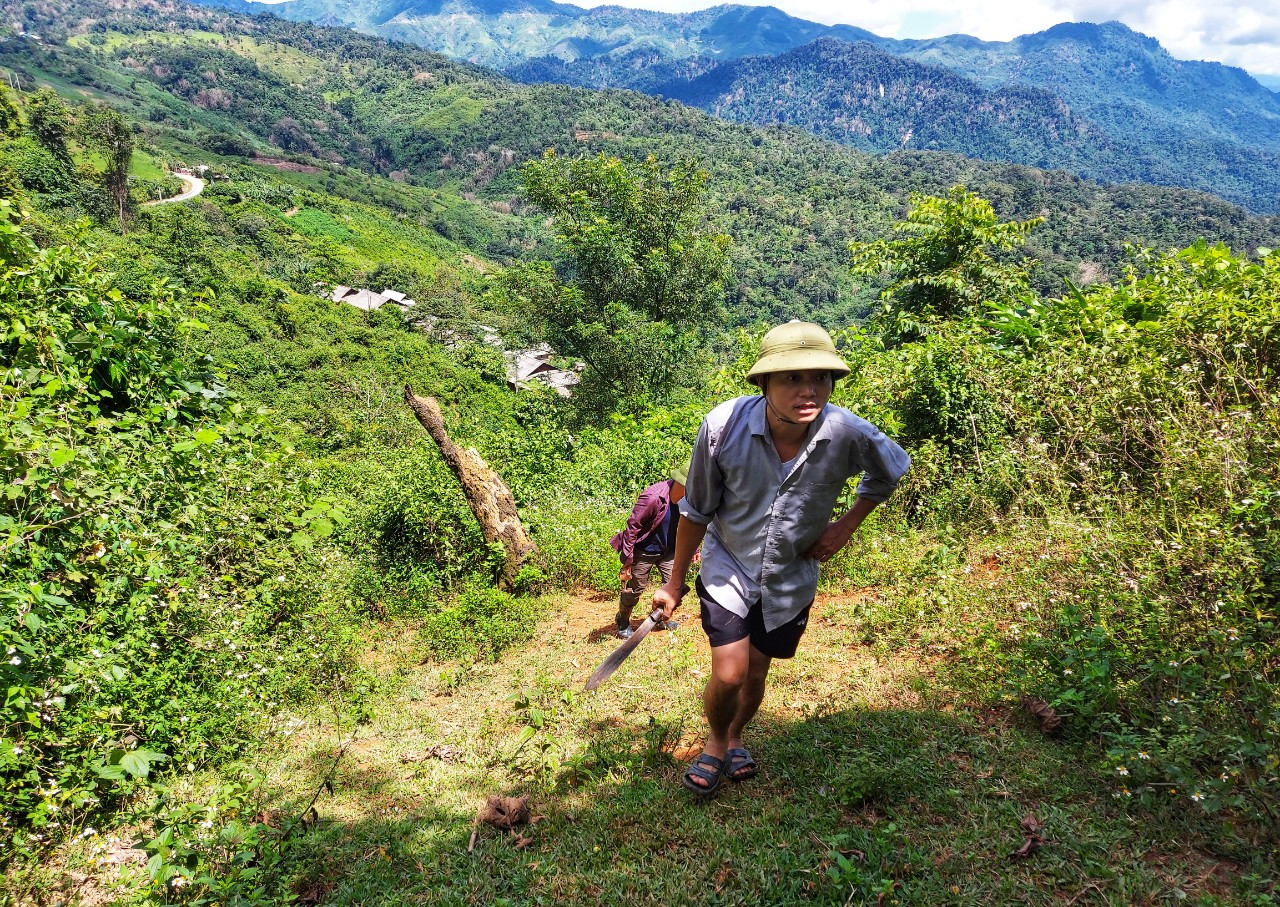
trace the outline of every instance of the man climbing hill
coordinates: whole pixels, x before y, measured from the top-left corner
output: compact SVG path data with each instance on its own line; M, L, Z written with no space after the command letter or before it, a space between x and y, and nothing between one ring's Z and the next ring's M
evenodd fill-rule
M877 504L889 497L911 464L906 452L877 428L844 408L828 404L835 380L850 373L826 331L818 325L793 321L770 330L747 378L761 389L759 396L743 396L717 406L702 422L691 460L670 573L653 599L669 619L683 595L681 584L695 552L706 538L698 586L703 627L712 648L712 672L703 696L710 731L704 751L682 777L684 785L699 796L715 792L723 775L739 781L757 774L757 764L743 744L742 733L762 702L771 659L792 657L805 630L822 563L842 548ZM861 473L856 503L832 522L833 510L848 479Z

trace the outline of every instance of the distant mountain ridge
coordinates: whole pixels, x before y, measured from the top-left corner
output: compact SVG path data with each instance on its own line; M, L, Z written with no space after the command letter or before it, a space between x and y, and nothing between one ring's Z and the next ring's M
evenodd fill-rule
M588 10L550 0L291 0L273 5L237 0L199 0L206 4L349 28L421 45L461 60L501 69L519 81L627 88L674 98L742 122L795 125L855 147L882 151L902 147L953 151L984 159L1053 167L1108 181L1143 181L1202 189L1260 212L1280 212L1280 96L1234 66L1175 60L1158 42L1119 23L1066 23L1006 42L988 42L961 35L919 40L891 40L849 25L827 26L793 17L773 7L719 6L683 15L605 6ZM870 80L896 85L898 90L879 100L858 89Z
M289 0L274 4L237 0L198 0L202 5L215 6L252 14L271 13L292 20L344 26L363 32L406 41L483 66L506 68L544 56L567 62L648 52L668 61L700 56L715 60L780 53L824 36L849 40L881 40L873 33L848 25L827 26L793 17L773 7L725 5L690 13L670 14L605 5L589 9L547 0Z
M1115 152L1105 134L1074 115L1059 98L1041 89L1024 87L987 89L942 67L925 65L889 53L866 42L851 44L831 38L821 39L775 57L748 57L722 64L695 78L674 80L658 87L661 94L737 121L800 126L819 135L863 150L883 153L904 148L940 150L981 135L987 143L982 158L1037 157L1036 166L1075 169L1089 160Z

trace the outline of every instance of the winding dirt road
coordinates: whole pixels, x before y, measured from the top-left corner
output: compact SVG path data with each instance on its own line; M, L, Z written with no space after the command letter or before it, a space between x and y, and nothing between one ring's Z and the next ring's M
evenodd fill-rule
M175 197L142 203L146 206L150 206L185 201L195 197L203 192L206 184L205 179L184 173L173 173L183 181L185 187L183 192Z

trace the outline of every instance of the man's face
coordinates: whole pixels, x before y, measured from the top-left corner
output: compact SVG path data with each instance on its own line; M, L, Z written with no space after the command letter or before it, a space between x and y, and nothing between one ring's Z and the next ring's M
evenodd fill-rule
M766 384L765 395L774 410L797 423L806 424L813 422L830 399L833 388L831 373L825 369L770 373Z

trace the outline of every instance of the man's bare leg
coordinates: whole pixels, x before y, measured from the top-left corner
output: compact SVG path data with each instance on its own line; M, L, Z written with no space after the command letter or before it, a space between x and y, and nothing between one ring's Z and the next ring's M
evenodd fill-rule
M727 749L741 748L743 744L742 737L743 732L758 710L764 697L767 677L771 664L772 658L764 654L754 647L750 645L748 671L739 690L739 698L737 710L727 730Z
M725 645L712 648L712 673L704 692L704 710L709 726L709 735L704 749L707 754L721 760L725 759L729 745L729 733L741 707L742 693L751 665L751 647L748 638ZM706 786L705 782L697 776L690 776L692 782L700 786Z

